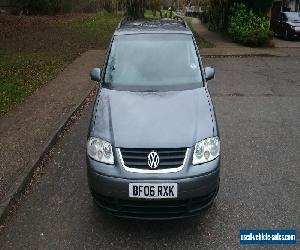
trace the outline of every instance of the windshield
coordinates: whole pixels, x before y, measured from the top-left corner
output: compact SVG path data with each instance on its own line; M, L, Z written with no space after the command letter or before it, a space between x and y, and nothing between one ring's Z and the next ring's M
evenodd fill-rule
M179 34L139 34L137 35L123 35L115 37L111 49L105 73L105 85L113 89L125 90L148 91L188 89L203 87L200 66L193 40L191 35Z
M290 13L286 13L286 15L288 19L288 21L300 21L300 13L294 12L288 12Z

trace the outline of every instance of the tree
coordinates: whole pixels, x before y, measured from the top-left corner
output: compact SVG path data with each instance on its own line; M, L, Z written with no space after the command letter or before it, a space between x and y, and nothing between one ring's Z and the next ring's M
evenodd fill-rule
M12 0L12 4L22 10L27 14L27 13L32 15L49 14L53 15L59 13L63 12L63 8L64 2L63 0Z
M300 9L300 0L296 0L295 6L296 5L295 7L295 11L298 11L299 13Z
M262 14L266 14L270 10L271 6L272 8L273 0L245 0L241 1L243 2L249 7L258 13Z
M147 1L145 0L126 0L126 8L128 17L129 17L133 19L139 19L144 17L145 9L146 9L146 5Z
M208 21L210 30L226 30L227 26L229 10L233 0L203 0L199 3L205 8L206 12L206 17Z
M175 11L175 6L177 1L175 0L173 0L172 3L172 5L170 7L171 9L169 14L169 18L172 18L173 14L174 9ZM179 11L178 9L177 11Z
M152 12L153 16L157 16L156 15L158 11L160 13L160 17L162 17L161 5L160 0L151 0L150 2L150 6L149 6Z

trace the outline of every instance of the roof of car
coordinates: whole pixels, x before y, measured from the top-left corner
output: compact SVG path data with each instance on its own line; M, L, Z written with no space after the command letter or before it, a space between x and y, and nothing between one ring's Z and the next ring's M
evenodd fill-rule
M281 13L287 14L292 13L296 13L300 14L300 12L294 11L285 11Z
M165 19L160 19L156 18L158 19L146 19L130 21L131 20L123 20L119 25L115 32L115 35L137 34L146 33L175 33L188 34L192 34L192 33L187 25L183 19L176 19L178 20L163 18Z

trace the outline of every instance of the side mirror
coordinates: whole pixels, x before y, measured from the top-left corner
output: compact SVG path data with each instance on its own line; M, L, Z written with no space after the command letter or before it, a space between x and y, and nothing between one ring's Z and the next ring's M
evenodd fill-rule
M214 79L215 75L215 71L214 68L210 67L206 67L205 70L205 77L207 81Z
M95 68L91 70L90 75L92 81L95 81L100 82L101 78L101 69L99 68Z

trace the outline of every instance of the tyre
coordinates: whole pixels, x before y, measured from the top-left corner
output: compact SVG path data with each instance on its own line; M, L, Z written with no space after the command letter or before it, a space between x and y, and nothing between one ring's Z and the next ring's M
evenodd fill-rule
M286 40L290 40L290 36L288 31L287 29L284 33L284 39Z

